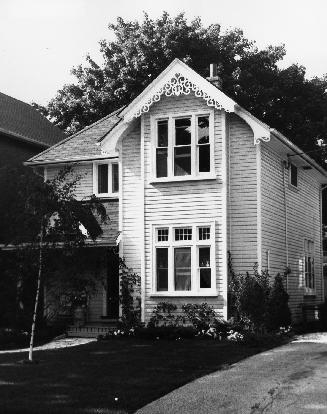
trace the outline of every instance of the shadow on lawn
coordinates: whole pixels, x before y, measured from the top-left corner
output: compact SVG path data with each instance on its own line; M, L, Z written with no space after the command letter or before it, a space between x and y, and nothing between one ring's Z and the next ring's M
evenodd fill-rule
M104 342L95 342L80 347L36 352L35 358L39 360L38 365L26 365L22 363L23 354L0 354L0 389L1 413L48 414L84 413L82 414L129 413L181 386L188 382L219 369L228 369L230 365L249 356L270 348L256 347L227 343L221 343L212 340L148 341L133 339L116 339Z

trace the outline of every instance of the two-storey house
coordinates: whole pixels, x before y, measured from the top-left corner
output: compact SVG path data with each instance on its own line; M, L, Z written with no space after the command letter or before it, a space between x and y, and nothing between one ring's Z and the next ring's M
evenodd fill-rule
M74 163L76 172L82 174L77 195L81 198L96 194L106 203L111 220L98 246L109 246L119 242L120 254L141 278L142 320L148 321L157 302L168 301L178 304L208 302L223 317L227 318L228 278L228 252L230 252L236 272L252 271L254 263L274 275L288 267L291 271L285 283L290 297L290 305L294 319L300 316L302 303L320 303L323 299L321 221L321 186L327 182L327 172L283 135L261 122L231 99L212 83L215 79L205 79L176 58L133 102L29 160L28 165L44 169L45 178L52 178L64 164ZM104 317L117 317L119 312L118 293L118 275L108 271L108 287L93 297L89 307L89 321L96 321Z

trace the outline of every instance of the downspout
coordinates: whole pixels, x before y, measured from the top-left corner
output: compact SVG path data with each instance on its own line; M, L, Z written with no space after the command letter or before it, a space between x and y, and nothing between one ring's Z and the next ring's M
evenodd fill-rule
M146 290L145 271L145 122L144 115L141 115L141 146L140 150L141 152L140 156L141 160L141 187L142 209L142 213L140 218L141 232L141 321L145 323L145 305L146 295L145 288Z
M327 184L325 184L321 186L320 191L320 242L321 250L320 254L321 258L321 266L322 284L322 288L321 290L322 294L321 301L324 302L325 300L325 285L324 266L324 255L323 244L322 225L323 225L322 220L322 195L323 191L327 188Z
M283 188L284 204L285 224L285 243L286 263L286 269L288 269L289 265L288 241L288 217L287 200L287 196L285 182L285 170L289 169L288 163L286 161L282 161L281 165L282 167L282 174ZM288 273L287 271L286 278L286 290L288 293Z
M232 245L232 241L231 237L232 233L232 229L231 208L231 199L230 195L231 191L231 171L230 167L231 163L231 152L232 144L230 138L231 134L230 133L230 122L227 122L227 126L228 146L228 164L227 168L228 180L228 189L227 193L228 199L227 203L228 205L228 215L227 215L229 222L229 232L228 236L229 240L229 250L231 254Z

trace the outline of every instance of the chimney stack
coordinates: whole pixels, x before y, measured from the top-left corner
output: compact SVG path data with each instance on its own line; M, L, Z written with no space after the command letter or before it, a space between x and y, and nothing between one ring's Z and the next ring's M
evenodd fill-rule
M222 85L222 81L218 74L218 65L215 63L211 63L210 66L210 76L206 79L212 84L219 89L221 89Z

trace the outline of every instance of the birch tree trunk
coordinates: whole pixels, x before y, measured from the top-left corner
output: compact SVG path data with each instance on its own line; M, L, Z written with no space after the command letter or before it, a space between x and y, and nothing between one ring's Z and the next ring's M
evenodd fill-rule
M34 340L36 324L37 315L39 300L40 295L41 281L43 266L43 223L41 226L40 238L39 247L39 264L38 273L37 286L33 316L31 332L29 351L29 361L33 361L33 354Z

